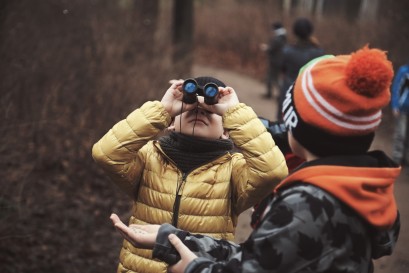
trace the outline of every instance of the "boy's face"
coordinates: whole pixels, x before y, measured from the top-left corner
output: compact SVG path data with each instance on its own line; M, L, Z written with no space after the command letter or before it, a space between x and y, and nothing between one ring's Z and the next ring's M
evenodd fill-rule
M307 161L310 161L318 158L320 158L310 152L294 138L291 132L288 132L288 139L289 145L293 153L294 154L299 157Z
M205 110L201 108L196 108L196 109L182 113L181 115L176 116L174 121L175 131L182 133L186 135L191 135L211 139L218 139L222 137L224 132L222 121L222 117L218 115Z
M288 139L289 145L293 153L297 156L303 159L307 159L305 157L305 151L302 145L300 145L298 141L294 138L291 132L289 130L288 135Z

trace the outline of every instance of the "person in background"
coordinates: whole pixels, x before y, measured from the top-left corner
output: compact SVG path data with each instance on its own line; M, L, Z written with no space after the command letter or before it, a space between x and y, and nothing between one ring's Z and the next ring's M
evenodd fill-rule
M320 46L317 39L313 35L314 27L311 21L306 18L298 18L293 24L292 29L297 41L291 44L287 44L283 49L283 56L281 70L283 74L283 82L280 91L278 102L277 121L282 121L282 105L286 92L296 79L298 75L300 68L314 58L324 55L324 51Z
M264 94L264 97L269 98L273 98L273 90L277 90L279 92L280 88L281 76L281 69L283 57L282 50L287 41L287 33L281 22L274 22L271 26L271 34L268 44L262 43L259 48L267 53L268 61L268 69L266 77L266 94Z
M293 86L287 91L283 106L284 123L288 131L288 140L293 153L307 161L298 167L274 189L274 197L265 209L260 222L246 241L240 245L223 240L218 240L177 229L169 224L125 226L115 214L110 217L118 231L135 245L154 249L154 256L169 263L169 272L201 273L232 272L308 272L325 273L358 272L362 273L373 272L373 260L391 254L398 237L400 225L399 213L394 195L394 183L402 169L382 151L368 151L382 118L382 109L391 101L389 88L393 77L393 68L384 51L365 47L349 55L325 56L313 60L303 67Z
M396 163L404 165L408 165L409 163L408 144L409 146L409 117L408 119L409 111L409 62L399 68L395 78L392 85L392 93L391 106L393 115L396 119L395 132L394 131L392 158Z
M222 81L212 77L198 77L193 79L184 80L172 80L171 85L164 95L161 101L148 101L115 125L93 146L92 153L94 159L112 179L133 201L132 214L128 224L155 224L170 223L174 226L195 233L204 233L218 239L233 240L239 214L252 206L267 195L288 173L284 156L251 108L240 102L234 89L225 85ZM120 255L119 272L157 273L166 271L166 264L152 259L151 251L134 247L125 239ZM170 130L169 134L158 137L164 130ZM235 152L234 145L241 152Z

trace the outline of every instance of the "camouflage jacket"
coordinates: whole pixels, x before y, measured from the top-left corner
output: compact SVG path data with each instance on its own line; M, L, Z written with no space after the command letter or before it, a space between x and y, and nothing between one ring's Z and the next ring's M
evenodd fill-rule
M374 185L382 184L383 192L388 192L388 187L393 188L393 183L401 169L381 152L375 152L357 157L342 157L322 159L304 164L278 186L273 198L266 208L261 220L246 242L240 245L223 240L216 240L206 236L193 235L164 224L160 230L154 252L154 256L171 264L175 263L179 258L177 254L167 241L167 234L176 233L199 258L190 263L185 272L324 272L373 272L372 260L390 254L398 237L400 224L395 202L392 191L378 199L388 201L375 212L366 212L370 214L385 214L382 220L372 218L356 208L352 201L347 201L341 192L345 187L350 194L355 190L346 185L351 182L360 184L360 188L367 187L369 192L359 194L355 191L358 202L367 194L382 192L373 189ZM316 176L326 178L329 185L345 180L341 187L333 186L337 190L325 189L310 181L320 181ZM367 196L357 207L362 207L365 202L373 210L379 206ZM332 176L332 171L337 171L341 180ZM375 184L367 183L371 177ZM385 206L390 206L391 210L386 209ZM328 181L331 176L334 181Z

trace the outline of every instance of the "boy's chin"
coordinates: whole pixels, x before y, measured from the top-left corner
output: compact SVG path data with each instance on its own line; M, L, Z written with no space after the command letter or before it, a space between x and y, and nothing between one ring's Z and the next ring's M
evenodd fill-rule
M198 138L211 139L213 138L211 137L206 134L198 132L195 131L195 132L190 135L196 137Z
M201 130L197 128L196 127L194 131L186 132L185 131L185 135L188 135L193 136L198 138L209 139L217 139L220 137L216 137L211 135L210 136L207 130Z

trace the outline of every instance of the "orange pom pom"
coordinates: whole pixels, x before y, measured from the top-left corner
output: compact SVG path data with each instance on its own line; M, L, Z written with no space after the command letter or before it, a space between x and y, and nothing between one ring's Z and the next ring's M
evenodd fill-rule
M353 53L345 69L346 78L346 82L349 88L362 95L369 97L376 97L382 92L388 89L391 83L393 76L393 67L391 62L387 60L386 53L378 49L369 49L367 45L365 47Z

